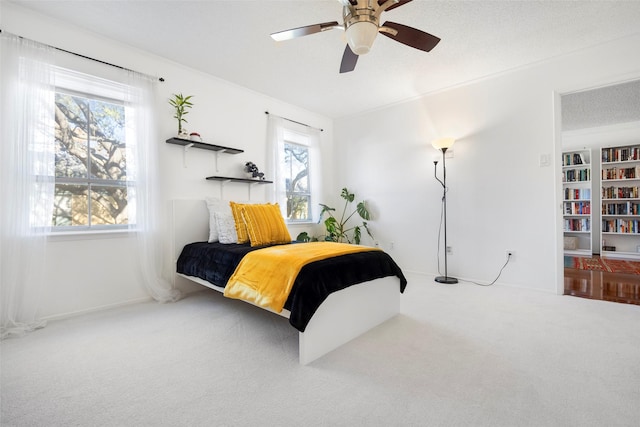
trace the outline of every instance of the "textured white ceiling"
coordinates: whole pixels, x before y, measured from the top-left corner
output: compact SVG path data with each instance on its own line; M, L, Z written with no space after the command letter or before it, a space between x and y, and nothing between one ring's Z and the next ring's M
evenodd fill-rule
M561 97L562 111L562 129L566 131L612 125L621 123L640 122L640 80L635 80L605 87L564 95Z
M22 6L192 67L253 90L334 118L350 115L413 98L420 95L505 71L640 32L640 1L439 1L415 0L382 15L384 19L408 25L441 37L442 41L431 53L424 53L379 35L370 53L361 57L354 72L339 75L338 70L345 43L342 30L334 30L284 42L274 42L268 34L290 28L341 19L341 5L337 0L253 1L246 0L214 1L115 1L9 0Z

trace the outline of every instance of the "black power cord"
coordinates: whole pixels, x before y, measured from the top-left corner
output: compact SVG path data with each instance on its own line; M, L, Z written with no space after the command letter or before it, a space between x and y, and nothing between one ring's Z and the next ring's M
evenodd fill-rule
M474 284L480 286L486 286L484 287L492 286L498 280L502 273L504 269L508 264L512 256L512 252L509 252L508 255L507 260L503 266L501 268L497 276L491 283L487 284L480 283L468 280L460 279L459 280Z
M438 233L437 242L437 264L438 274L440 274L440 250L441 234L443 222L444 214L444 194L441 203L441 210L440 223ZM479 283L474 281L459 279L457 280L461 281L474 284L480 286L484 286L486 287L494 285L501 275L504 269L509 263L513 254L510 252L508 252L507 260L502 267L501 267L497 276L493 281L487 284ZM449 189L445 188L445 193ZM434 161L434 164L438 163ZM447 249L445 247L445 252Z

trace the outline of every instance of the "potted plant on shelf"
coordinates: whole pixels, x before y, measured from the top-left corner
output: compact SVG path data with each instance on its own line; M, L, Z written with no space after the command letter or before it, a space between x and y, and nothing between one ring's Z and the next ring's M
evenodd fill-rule
M319 221L321 221L325 213L330 216L324 222L327 233L325 240L327 241L355 243L360 245L361 237L361 227L364 228L368 235L373 238L366 221L370 220L370 214L366 206L365 201L358 202L354 210L348 213L349 205L355 201L355 194L349 192L347 188L342 188L341 197L346 201L339 221L333 214L336 209L323 204L319 204L322 208ZM361 224L349 227L347 223L356 213L364 220Z
M248 177L255 179L264 180L264 173L259 171L258 167L252 162L246 162L245 165L244 170L247 174Z
M181 92L180 94L173 94L173 98L169 98L169 102L175 109L175 113L174 118L178 119L178 137L181 138L189 139L188 133L184 130L182 126L183 122L187 124L187 120L183 117L188 113L187 109L191 108L193 105L190 99L194 96L183 96Z

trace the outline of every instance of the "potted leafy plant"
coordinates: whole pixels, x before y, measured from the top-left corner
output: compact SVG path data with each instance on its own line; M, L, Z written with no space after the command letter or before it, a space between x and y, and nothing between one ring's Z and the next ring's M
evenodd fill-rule
M344 242L360 244L361 238L361 227L364 228L368 235L373 238L366 221L370 220L370 214L366 206L365 201L358 202L355 209L349 213L350 205L355 199L355 194L349 192L348 188L342 188L341 197L346 200L339 220L334 215L335 209L324 204L319 204L322 208L319 223L325 214L330 215L324 222L327 234L324 240L338 242ZM348 221L357 213L363 220L361 224L352 226L347 225Z
M169 102L175 109L175 113L174 118L178 119L178 136L182 135L187 132L183 132L182 123L187 123L187 120L183 117L188 113L187 109L192 107L193 105L189 100L194 96L183 96L181 92L180 94L173 94L173 98L169 98Z

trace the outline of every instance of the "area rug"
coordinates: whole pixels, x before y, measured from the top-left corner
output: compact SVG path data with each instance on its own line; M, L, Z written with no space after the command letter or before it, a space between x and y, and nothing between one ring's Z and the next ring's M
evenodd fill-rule
M564 267L585 270L601 271L615 273L636 274L640 275L640 261L636 261L617 259L604 258L596 257L592 258L586 257L582 257L564 256Z

